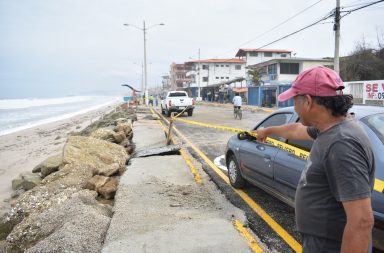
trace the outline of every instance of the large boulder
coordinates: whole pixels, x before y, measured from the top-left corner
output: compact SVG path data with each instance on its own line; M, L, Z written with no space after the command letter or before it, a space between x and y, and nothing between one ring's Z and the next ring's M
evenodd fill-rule
M35 167L32 171L33 173L40 172L43 178L52 173L58 170L59 170L59 168L62 163L62 154L57 154L59 155L52 156L48 158Z
M110 199L114 198L116 191L117 191L118 181L116 177L111 177L103 186L97 189L97 192L101 195L106 199Z
M95 199L96 195L95 191L81 190L62 202L43 212L32 214L18 224L8 236L6 242L6 252L100 252L105 235L107 231L112 213L111 208L105 205L100 205Z
M67 142L64 147L63 158L63 164L72 164L80 162L89 166L93 168L93 175L99 175L110 176L116 174L121 170L125 169L125 164L128 158L128 154L122 146L109 142L90 137L72 136L68 138Z
M113 130L108 129L104 128L100 128L98 129L92 133L91 132L91 137L102 140L107 140L105 141L113 142L115 141L114 134L115 134Z
M85 165L71 164L66 164L60 171L53 173L42 180L40 184L23 194L16 200L11 209L0 218L0 240L4 239L14 226L19 223L25 218L37 213L40 213L64 201L69 198L75 193L84 188L86 184L93 174L93 168Z
M98 189L106 184L110 178L105 176L95 175L88 181L86 187L87 189L97 191Z
M28 172L24 173L21 173L17 179L12 180L12 189L15 190L22 188L22 189L26 190L26 191L31 189L38 185L41 181L42 180L40 176L34 173Z
M114 129L115 132L124 132L127 137L132 131L131 125L127 123L118 123L116 127Z

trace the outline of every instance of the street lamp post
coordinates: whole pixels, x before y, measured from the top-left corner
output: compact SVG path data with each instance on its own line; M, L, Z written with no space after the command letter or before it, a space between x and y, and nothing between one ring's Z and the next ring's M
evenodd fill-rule
M149 27L146 27L145 22L144 20L143 23L143 27L141 28L136 26L132 24L123 24L126 26L131 26L142 31L143 31L144 47L143 45L144 51L144 86L145 102L147 106L148 104L148 96L147 77L147 61L146 42L146 33L149 29L159 25L164 25L164 23L155 24Z

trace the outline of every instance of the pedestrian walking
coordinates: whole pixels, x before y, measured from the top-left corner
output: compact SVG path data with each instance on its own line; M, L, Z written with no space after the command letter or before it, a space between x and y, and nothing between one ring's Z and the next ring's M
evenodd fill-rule
M331 252L353 252L366 253L369 248L374 220L371 204L371 197L374 181L374 159L368 138L364 130L353 117L347 117L348 110L352 105L352 95L342 95L343 82L336 72L326 67L315 67L300 73L294 82L291 88L278 96L279 101L285 101L293 97L295 110L300 118L300 123L284 125L257 130L258 140L264 141L267 136L274 134L290 139L306 140L315 139L306 166L303 171L297 187L295 199L295 213L297 229L301 233L303 240L303 253Z

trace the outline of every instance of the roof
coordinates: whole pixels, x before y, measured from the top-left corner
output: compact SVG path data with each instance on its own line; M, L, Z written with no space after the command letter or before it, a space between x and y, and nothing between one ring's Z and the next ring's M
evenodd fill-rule
M238 63L245 64L245 61L241 59L234 58L231 58L227 59L212 59L200 60L196 60L185 62L188 63L220 63Z
M246 53L249 52L267 52L284 53L291 53L292 51L280 49L256 49L242 48L236 53L236 57L246 56Z
M248 88L247 87L244 87L240 88L234 88L233 91L236 92L241 93L248 92Z
M327 58L328 59L320 58L276 58L274 59L273 59L255 64L247 66L247 68L260 67L270 65L271 63L284 62L291 62L295 63L297 62L312 61L316 61L333 63L333 59Z

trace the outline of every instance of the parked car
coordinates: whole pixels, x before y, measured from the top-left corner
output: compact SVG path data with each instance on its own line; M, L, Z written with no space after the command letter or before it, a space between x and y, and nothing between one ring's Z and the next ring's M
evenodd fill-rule
M162 114L166 114L169 118L170 117L172 112L182 112L184 109L188 114L188 116L192 116L193 114L194 107L195 103L194 99L189 97L186 91L171 91L169 92L168 92L165 98L161 100L161 108Z
M306 164L306 160L293 155L287 151L278 148L267 143L262 143L255 140L255 138L240 138L236 135L230 138L227 144L226 155L226 162L228 170L228 178L234 188L241 188L246 181L262 189L283 201L293 207L296 188L300 178L301 173ZM375 158L375 178L384 182L384 107L356 105L351 108L349 112L354 114L366 131L371 142ZM384 251L384 192L379 192L375 190L372 196L372 204L375 220L375 225L373 233L374 237L374 247ZM298 122L299 119L292 106L275 111L254 128L254 130L271 126L276 126L291 123ZM313 141L293 140L285 139L278 136L270 136L270 137L307 151L310 151Z

